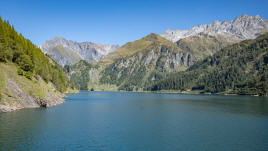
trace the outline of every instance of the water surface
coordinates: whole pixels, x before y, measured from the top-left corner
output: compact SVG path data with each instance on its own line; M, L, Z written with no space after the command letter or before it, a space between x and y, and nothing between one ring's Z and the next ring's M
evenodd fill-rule
M268 99L263 97L235 96L199 95L190 95L168 94L113 92L82 92L75 94L69 94L64 104L54 107L46 109L25 109L13 112L5 113L0 113L0 150L44 151L53 150L59 151L63 150L72 151L76 150L105 151L174 151L180 150L185 151L268 151Z

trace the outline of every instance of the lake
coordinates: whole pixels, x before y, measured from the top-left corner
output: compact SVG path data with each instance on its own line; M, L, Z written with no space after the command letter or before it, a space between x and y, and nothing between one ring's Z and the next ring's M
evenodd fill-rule
M65 98L66 103L51 108L25 109L13 112L5 113L0 113L0 150L41 151L63 150L72 151L76 150L83 151L161 151L217 151L268 151L268 98L263 97L243 96L199 95L166 94L150 93L116 92L85 92L74 94L70 94Z

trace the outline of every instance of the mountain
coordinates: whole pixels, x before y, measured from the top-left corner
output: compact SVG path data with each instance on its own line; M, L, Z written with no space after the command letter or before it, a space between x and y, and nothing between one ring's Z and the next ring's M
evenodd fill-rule
M196 59L194 61L198 60L213 54L223 48L232 44L240 42L241 40L233 36L223 35L217 34L213 35L202 32L196 35L184 38L181 39L174 43L181 49L193 53Z
M213 36L214 35L232 36L236 38L241 40L250 39L254 39L258 36L267 32L268 32L268 20L264 19L259 16L249 16L245 14L245 15L240 16L233 20L220 22L221 21L215 21L211 24L198 25L188 30L168 30L162 34L160 35L167 39L173 41L171 42L176 42L181 39L196 35L200 33L205 33Z
M105 66L101 73L100 83L105 84L113 84L117 86L120 90L138 90L151 81L161 77L166 73L171 72L175 70L177 71L184 70L192 64L195 56L190 52L188 52L177 47L177 45L156 34L151 34L141 39L133 42L131 42L126 44L116 51L112 53L106 57L113 61L111 64ZM105 59L99 63L101 64L107 60ZM111 59L108 57L114 57Z
M3 21L0 17L0 87L0 112L10 111L19 109L23 108L44 107L48 107L59 104L65 101L61 98L64 96L64 92L69 92L75 89L74 85L70 78L65 70L49 57L44 54L39 48L34 45L30 41L26 39L20 34L15 31L14 27L10 25L8 21Z
M102 90L116 90L141 91L146 85L164 78L167 74L171 72L184 71L195 62L215 52L219 49L233 43L225 41L222 37L206 36L199 37L197 36L186 39L179 44L170 41L156 34L152 33L138 40L125 44L117 50L109 54L97 63L91 65L87 65L83 62L80 62L72 66L70 73L77 86L84 89L87 89L86 83L89 89Z
M220 31L221 28L215 29L218 24L214 23L212 29L211 25L206 25L209 29L205 30L201 30L204 25L197 26L191 30L196 29L194 34L179 38L176 40L171 41L166 37L162 35L150 34L138 40L127 43L115 51L110 53L98 62L86 66L84 63L79 63L71 67L70 73L77 86L77 87L83 85L82 89L107 90L116 90L137 91L152 90L148 87L166 78L172 74L185 71L193 65L210 56L212 56L223 49L241 41L246 38L253 38L248 33L254 33L256 37L266 31L266 27L262 26L259 27L259 23L255 20L264 21L266 26L267 21L257 16L250 17L244 14L233 21L228 21L220 24L234 23L231 25L225 26L227 27L232 26L232 34L226 32L226 33ZM243 27L239 31L238 27ZM200 27L200 30L195 28Z
M182 92L214 93L232 93L237 94L260 95L268 96L268 34L260 36L256 39L243 41L240 43L229 46L215 53L215 54L193 64L190 68L183 72L179 72L170 74L165 78L155 83L148 87L148 90L158 91L162 90L176 90Z
M119 45L98 44L97 43L87 42L81 42L81 43L69 40L64 39L63 37L59 37L57 36L52 39L47 41L40 46L41 50L46 54L50 56L53 59L59 64L62 66L67 65L72 65L76 63L80 60L85 60L91 63L96 62L100 60L109 53L114 51L119 48Z

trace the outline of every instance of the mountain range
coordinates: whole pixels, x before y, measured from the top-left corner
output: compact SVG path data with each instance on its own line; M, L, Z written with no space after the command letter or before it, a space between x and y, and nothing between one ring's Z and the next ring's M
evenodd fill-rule
M70 68L70 74L78 88L83 89L106 90L142 91L153 90L149 88L149 86L169 77L172 74L183 72L203 60L228 47L247 39L253 39L267 32L268 21L258 16L252 16L242 15L231 21L218 22L218 21L208 25L202 25L196 26L186 31L182 31L178 30L174 31L168 31L161 35L154 34L150 34L138 40L127 43L115 51L110 53L98 62L92 64L88 64L84 62L80 62Z
M66 40L66 39L62 37L57 36L52 39L47 41L40 46L41 50L46 54L50 56L53 59L59 64L62 66L67 65L72 65L76 63L80 60L85 60L91 63L96 62L97 62L103 58L103 57L119 48L121 46L117 45L101 44L90 42L81 42L81 43L70 40Z
M268 32L268 20L264 19L259 16L249 16L245 14L234 19L234 20L219 22L221 21L214 21L214 23L195 26L188 30L169 30L169 29L160 35L166 39L171 41L176 44L179 48L186 50L187 49L195 53L195 57L201 59L208 55L212 55L216 51L230 44L236 43L248 39L253 39L262 34ZM73 65L80 60L85 60L91 63L95 63L101 60L110 53L120 48L119 44L117 45L99 44L91 42L81 42L81 43L66 39L62 37L57 36L52 39L45 42L40 47L43 52L48 55L58 63L62 66L67 65Z
M160 35L153 33L134 41L126 43L122 46L116 45L100 44L89 42L76 42L59 36L47 41L38 48L28 40L16 32L13 26L0 18L0 111L10 111L23 108L42 107L47 107L59 104L64 102L62 98L66 92L76 91L76 89L84 90L125 91L152 91L184 93L220 93L229 94L268 95L268 25L268 21L258 16L254 16L242 15L233 20L221 22L216 21L211 24L196 26L188 30L168 30Z
M200 33L205 33L213 36L214 35L221 35L230 36L240 40L253 39L254 39L260 35L265 33L268 32L268 20L264 19L257 15L258 16L249 16L245 14L241 16L240 16L233 20L220 22L221 21L215 21L211 24L198 25L188 30L168 30L162 34L160 35L173 42L179 41L178 40L192 36L198 35Z

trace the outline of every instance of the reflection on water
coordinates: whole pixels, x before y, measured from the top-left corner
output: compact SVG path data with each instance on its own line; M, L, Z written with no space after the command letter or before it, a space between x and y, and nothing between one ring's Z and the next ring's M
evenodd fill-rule
M77 94L70 94L66 99L66 103L58 106L46 109L25 109L13 112L0 114L0 150L90 150L131 150L151 150L155 151L170 150L208 150L227 151L225 150L250 151L255 150L264 151L268 151L268 99L263 97L237 96L203 95L185 95L171 94L112 92L82 92Z

